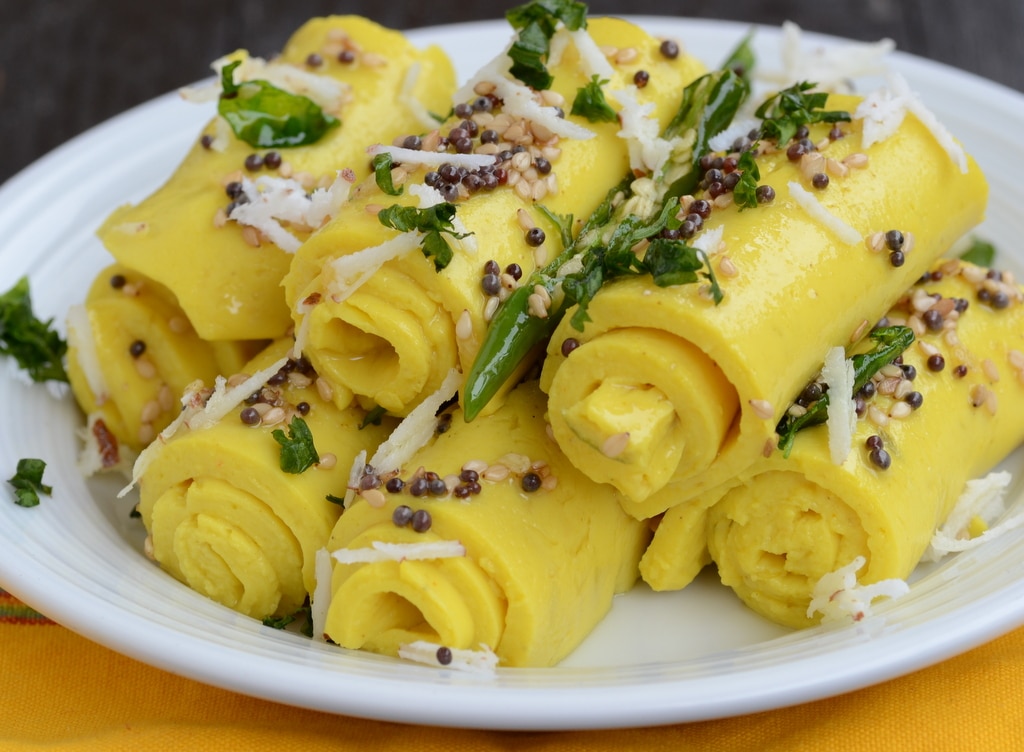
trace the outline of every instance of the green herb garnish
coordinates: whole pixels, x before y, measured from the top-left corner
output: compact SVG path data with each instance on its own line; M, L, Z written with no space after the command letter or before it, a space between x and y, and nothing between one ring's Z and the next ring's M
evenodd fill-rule
M868 336L877 343L871 351L851 356L854 372L854 383L851 397L855 396L871 378L874 374L901 354L912 344L915 338L912 330L905 326L876 327ZM829 395L827 391L817 401L807 407L806 412L799 416L792 416L787 412L775 429L779 435L778 448L783 451L785 458L789 456L797 433L805 428L823 423L827 420L829 399Z
M602 80L595 74L586 85L578 89L571 110L570 114L584 117L591 122L615 122L618 118L617 112L608 104L601 86L610 82L606 79Z
M392 196L397 196L402 194L403 190L401 187L395 189L392 179L391 172L393 161L391 154L387 152L383 152L374 156L371 164L375 175L375 181L379 189L386 194Z
M719 68L729 70L750 84L756 60L751 43L754 34L753 30L747 33L730 53Z
M218 102L218 112L228 122L236 136L250 145L259 148L300 146L315 143L329 130L341 125L338 119L326 113L309 98L282 90L263 80L254 80L235 85L232 74L242 61L235 61L224 66L221 71L222 93Z
M67 350L67 343L51 327L53 319L42 322L33 315L28 278L23 276L14 286L0 297L0 355L14 357L18 364L36 382L52 381L68 382L68 377L61 360Z
M272 432L272 437L281 445L280 454L280 467L282 471L292 474L300 474L320 461L309 427L303 419L298 417L293 417L288 427L289 433L287 437L283 430L277 429Z
M26 458L18 461L15 475L7 481L14 489L15 503L24 507L36 507L40 502L39 494L51 495L52 487L43 483L42 479L46 464L43 460Z
M325 495L325 499L329 502L343 507L345 502L344 497L339 497L332 494Z
M756 117L761 119L760 133L763 138L773 139L780 145L788 143L794 136L801 126L822 122L832 123L851 121L849 112L838 110L832 111L822 110L829 95L824 92L810 92L817 84L810 82L798 82L774 95L761 104L755 112Z
M424 255L433 259L436 270L440 271L448 265L453 257L452 248L444 238L442 232L460 240L471 233L457 233L452 223L456 210L455 206L447 201L424 209L399 205L392 205L381 210L378 214L378 219L382 225L404 232L417 231L423 233L421 244Z
M570 32L586 27L587 5L573 0L537 0L506 11L506 18L518 34L508 53L513 62L510 73L525 84L537 90L547 89L554 79L545 67L550 48L550 41L561 21Z
M983 267L991 267L995 261L996 250L994 245L975 236L971 238L971 243L967 250L962 253L959 258L964 261Z
M385 408L379 405L377 405L368 411L358 427L360 431L370 425L381 426L382 419L387 412Z
M760 172L753 154L753 146L751 149L742 152L738 158L737 171L740 176L739 181L734 188L733 193L734 202L738 205L741 211L746 208L755 208L758 203L756 193L760 176Z

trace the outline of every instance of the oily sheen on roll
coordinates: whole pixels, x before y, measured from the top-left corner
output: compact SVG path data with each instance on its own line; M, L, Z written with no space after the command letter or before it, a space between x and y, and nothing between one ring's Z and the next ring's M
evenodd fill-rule
M762 184L774 189L774 201L741 210L734 201L712 210L700 234L721 239L706 250L724 296L716 306L704 285L688 284L657 287L647 276L614 280L599 291L587 309L591 320L578 332L567 315L551 339L540 385L549 395L549 417L555 437L568 457L590 478L619 488L632 515L649 518L736 475L763 453L795 391L821 367L821 353L832 345L853 343L956 239L981 220L987 193L985 180L972 160L963 173L932 131L909 112L895 134L864 149L862 119L842 124L842 138L830 139L828 124L811 126L809 139L821 145L818 154L838 165L857 165L840 171L819 191L783 149L768 149L757 158ZM896 264L879 245L889 229L901 229L908 248ZM854 112L860 99L832 95L826 107ZM807 209L806 195L824 212ZM574 349L561 347L568 338L576 340ZM846 231L834 229L831 220L842 222Z
M211 426L190 430L183 426L156 451L140 477L139 510L148 533L151 553L162 568L195 590L228 607L254 618L290 615L300 608L314 583L314 552L323 547L342 508L326 496L344 497L352 457L384 438L387 428L370 425L360 430L365 413L355 407L342 411L319 395L314 374L299 363L292 361L257 392L260 398L244 401ZM291 433L290 417L298 415L306 422L321 461L300 473L282 469L281 447L272 432ZM275 342L244 369L250 376L286 357L291 347L290 339ZM250 408L262 418L241 412Z
M335 563L324 634L339 646L395 655L402 645L424 640L456 649L491 648L504 666L548 666L556 663L574 649L610 609L613 595L629 589L636 580L638 559L651 534L646 525L628 517L619 506L615 489L592 483L574 469L546 434L543 421L544 399L533 381L513 389L503 407L468 424L455 411L449 428L407 462L400 477L406 480L406 492L384 494L387 500L378 506L358 498L338 521L327 547L331 552L360 553L376 544L458 544L465 555L417 560L410 554L372 563ZM431 470L441 476L461 474L468 467L478 473L479 491L458 499L458 492L441 499L409 494L411 479ZM428 525L395 514L399 507L430 516Z
M272 79L273 84L322 103L323 111L341 121L313 144L259 149L236 137L221 117L214 118L203 130L177 170L162 187L139 203L116 209L99 230L100 239L118 261L165 285L175 294L195 330L206 340L267 339L283 336L292 321L279 284L289 269L294 248L282 247L264 231L265 225L228 220L229 209L239 202L242 181L273 181L249 190L250 196L280 194L284 209L268 204L267 213L282 217L280 233L295 238L295 246L316 227L305 226L310 217L295 215L300 196L332 185L339 171L350 170L353 180L369 174L365 146L378 140L421 129L430 112L446 112L455 83L453 67L441 48L416 49L402 34L355 15L312 18L293 34L278 57L252 72L252 80ZM241 52L229 57L243 60L245 69L253 61Z
M162 285L116 263L97 274L83 304L72 308L68 316L69 348L67 362L70 385L77 402L88 416L99 419L120 445L138 452L172 421L179 411L178 396L196 379L212 382L217 373L234 373L266 343L262 342L210 342L199 339L173 294Z
M284 286L299 331L308 331L303 350L325 378L356 393L365 406L378 405L395 415L404 415L437 388L453 366L467 371L479 348L489 318L488 302L497 305L499 289L483 290L482 279L488 262L493 262L495 284L502 273L518 267L512 286L563 249L558 228L538 206L581 223L628 171L630 144L617 134L619 122L592 122L569 111L577 90L589 82L589 69L573 41L550 66L551 89L538 93L511 81L508 72L485 68L467 99L486 102L481 110L456 102L460 110L441 130L425 134L417 143L431 158L444 158L444 146L436 143L458 130L478 134L467 138L474 153L449 155L453 163L458 158L506 154L497 186L445 196L427 184L445 168L409 162L391 172L403 193L392 197L377 189L372 179L354 191L351 201L298 251ZM612 71L605 88L610 91L629 88L639 67L651 72L649 84L636 92L641 106L651 105L653 115L663 128L677 109L682 88L704 70L698 62L684 55L670 60L659 52L660 41L626 20L591 18L582 32L594 44L635 52L628 63L606 63ZM378 253L386 244L400 241L397 232L376 220L378 211L392 206L429 207L443 198L456 206L457 232L471 233L459 243L453 240L454 257L443 270L413 242L359 286L338 294L348 281L336 270L359 254ZM508 111L495 86L511 86L510 105L529 99L525 112L538 111L537 118ZM562 106L566 116L545 124L539 117L542 106L549 114ZM551 129L566 128L569 135L560 136Z
M985 269L950 260L902 300L887 316L891 323L909 322L919 338L903 355L902 367L890 367L874 379L875 395L865 400L864 416L858 420L850 454L841 465L831 459L826 425L797 432L789 458L778 451L763 457L721 487L666 512L642 566L643 577L657 590L684 586L700 553L701 523L706 519L707 546L722 578L753 610L781 624L800 628L816 621L806 613L814 586L821 577L848 565L859 555L867 560L857 577L862 584L907 577L919 561L937 527L944 521L969 480L982 476L1024 439L1024 298L1017 286L988 278ZM872 459L873 447L880 446L889 457ZM937 332L921 323L930 318Z

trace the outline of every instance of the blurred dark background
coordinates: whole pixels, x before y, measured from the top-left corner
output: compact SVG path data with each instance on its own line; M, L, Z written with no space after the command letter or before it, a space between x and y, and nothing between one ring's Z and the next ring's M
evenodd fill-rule
M355 12L397 29L500 17L509 3L478 0L451 0L445 3L351 0L0 0L0 183L60 143L119 112L209 74L208 64L220 55L243 46L259 56L270 56L303 21L314 15ZM889 36L901 50L947 63L1024 91L1024 2L1020 0L854 0L734 0L712 3L689 0L592 0L591 13L671 15L778 24L789 18L808 30L868 41Z

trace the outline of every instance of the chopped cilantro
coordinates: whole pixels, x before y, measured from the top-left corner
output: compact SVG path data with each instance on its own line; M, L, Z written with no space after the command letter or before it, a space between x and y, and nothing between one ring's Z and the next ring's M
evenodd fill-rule
M753 208L757 206L758 202L756 193L760 176L760 172L753 154L753 148L741 153L737 163L737 171L740 176L739 181L734 188L734 201L740 207L740 211L746 208Z
M383 152L374 156L372 163L376 183L380 190L386 194L392 196L397 196L402 194L403 190L401 187L395 188L392 181L391 172L393 162L391 153Z
M306 97L285 91L263 80L256 80L238 84L234 83L233 74L242 61L235 61L224 66L221 71L222 93L218 103L218 112L228 122L236 136L250 145L259 148L297 146L311 144L319 140L327 131L340 125L339 119L325 113L315 102Z
M572 231L573 223L573 215L560 215L553 212L543 205L539 204L535 206L558 230L563 249L569 247L573 241Z
M971 240L969 248L960 255L960 259L969 263L984 267L991 267L995 259L996 249L992 243L983 240L975 236Z
M360 431L370 425L380 426L383 417L387 412L384 407L378 405L368 411L358 427Z
M763 138L773 139L780 145L788 143L801 126L822 122L832 123L851 121L849 112L839 110L833 111L823 110L829 94L822 92L810 92L817 84L805 81L796 83L769 98L759 106L754 115L761 119L760 133Z
M282 471L293 474L300 474L319 462L320 458L314 446L312 435L307 424L302 418L293 417L289 426L289 433L287 437L284 431L279 429L272 431L272 437L281 445L280 454L280 467Z
M53 487L43 484L42 479L46 464L42 459L19 459L15 475L7 481L14 489L15 503L24 507L36 507L40 502L39 494L51 495Z
M586 85L578 89L571 110L571 114L587 118L591 122L615 122L618 118L616 111L607 103L602 86L608 83L607 79L602 80L595 74Z
M336 504L340 506L344 506L344 497L339 497L332 494L325 495L325 500L331 503Z
M468 233L457 233L452 223L456 210L454 204L444 202L424 209L399 205L392 205L381 210L378 214L378 219L382 225L404 232L418 231L424 234L421 244L424 255L433 259L436 270L440 271L448 265L453 257L453 251L442 235L443 232L460 239L466 237Z
M26 371L33 381L42 382L49 380L67 382L68 378L61 359L67 350L67 344L51 327L53 319L42 322L33 315L28 278L23 276L14 286L0 297L0 355L13 356L20 367Z
M587 5L573 0L535 0L506 11L506 18L518 34L508 53L513 62L510 73L525 84L537 90L546 90L554 79L545 67L550 48L550 41L561 21L567 29L574 31L586 27Z

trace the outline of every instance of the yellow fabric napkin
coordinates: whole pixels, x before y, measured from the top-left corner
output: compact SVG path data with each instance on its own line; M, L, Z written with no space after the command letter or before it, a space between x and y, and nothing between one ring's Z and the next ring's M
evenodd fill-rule
M220 690L148 666L97 645L57 625L0 590L0 750L55 749L65 750L286 749L346 751L350 750L452 752L479 750L574 752L585 750L698 750L771 752L831 749L856 750L1020 750L1024 740L1024 628L937 666L870 688L800 706L729 719L642 729L557 732L497 732L410 726L338 716L281 705Z

